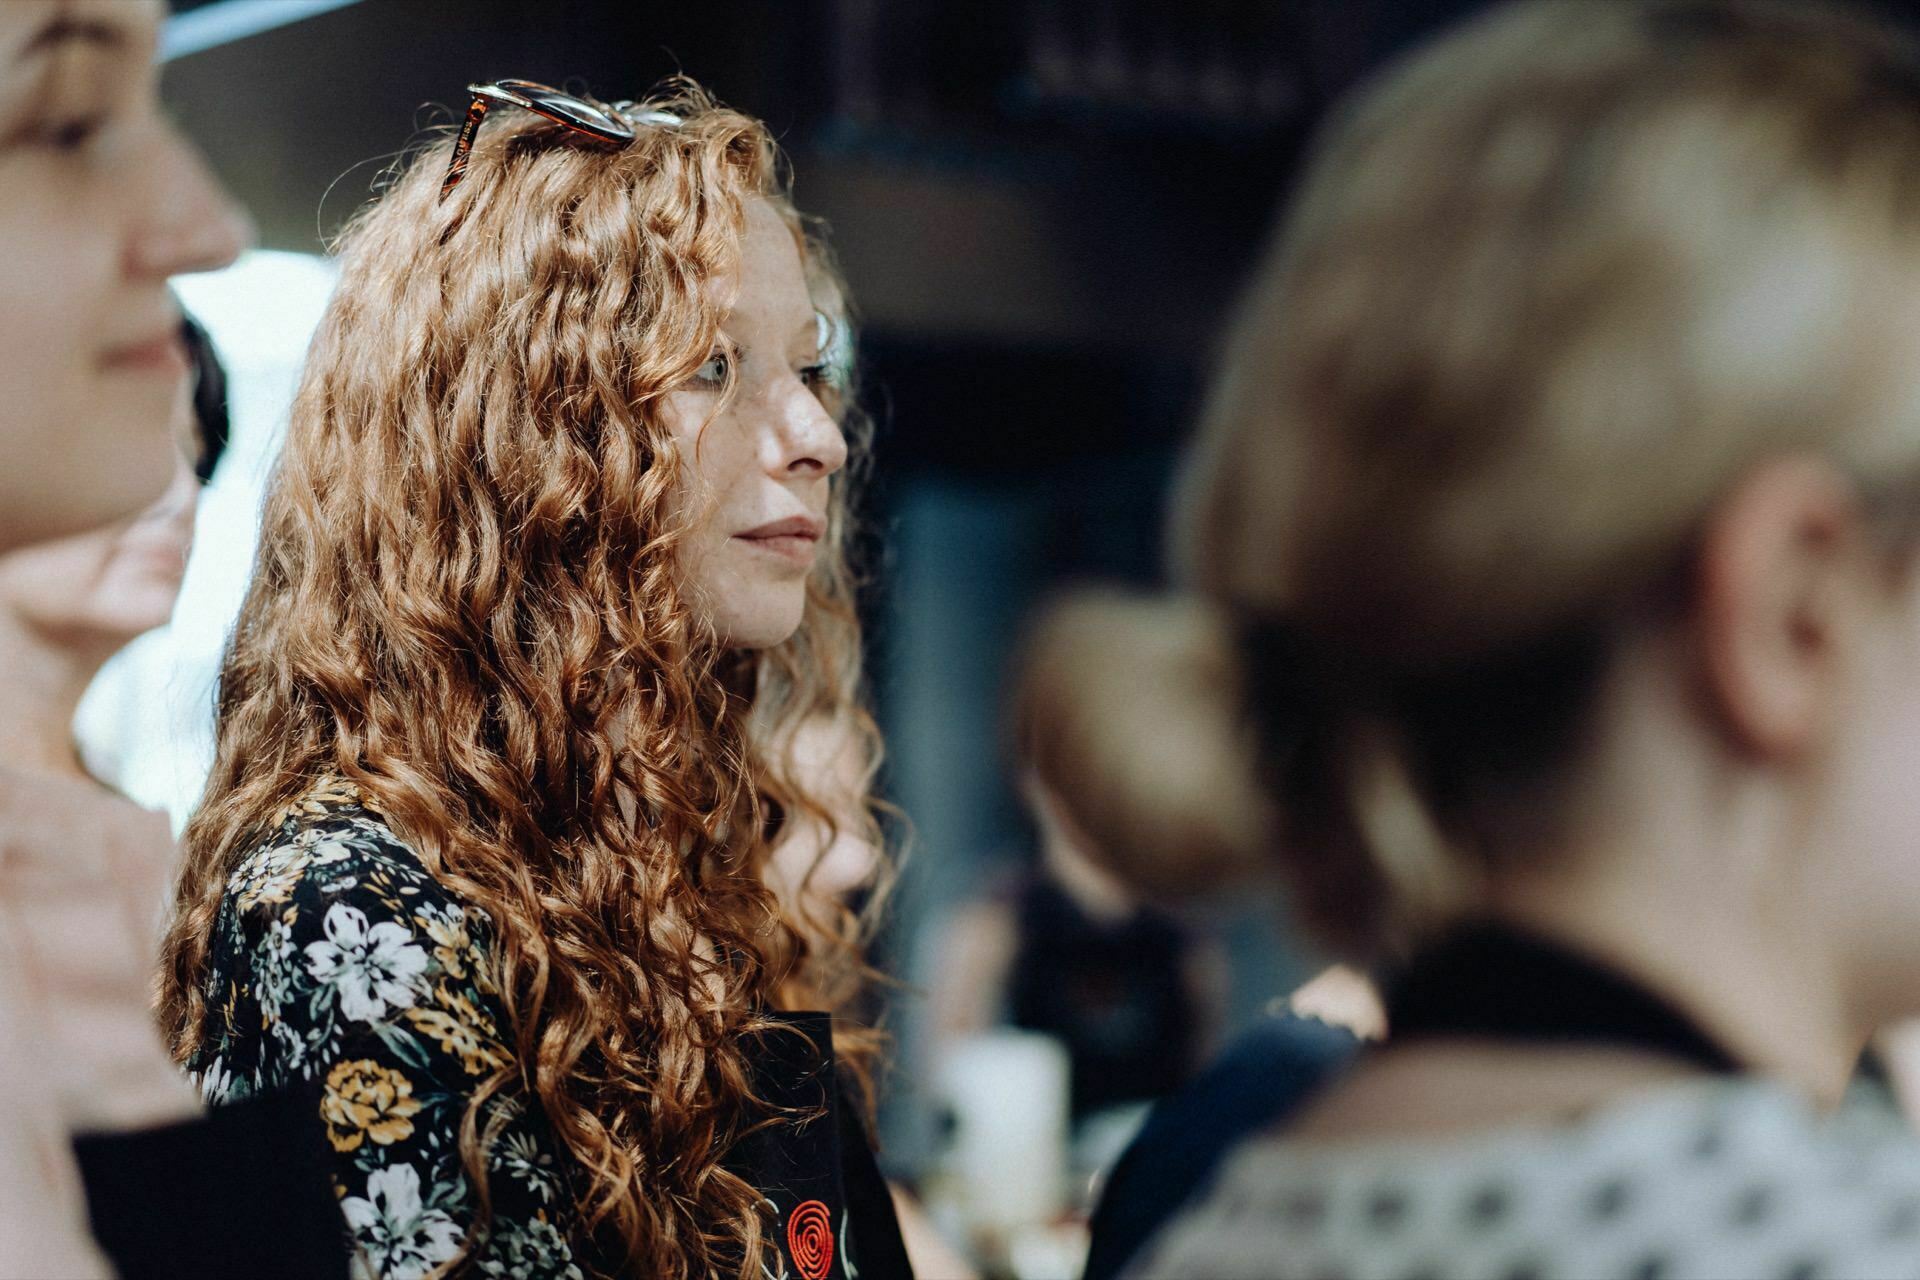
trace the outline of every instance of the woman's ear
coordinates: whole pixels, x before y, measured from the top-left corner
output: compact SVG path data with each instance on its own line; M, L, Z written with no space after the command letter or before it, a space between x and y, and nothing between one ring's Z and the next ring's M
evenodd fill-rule
M1701 539L1692 619L1708 707L1738 748L1758 758L1784 761L1798 757L1824 737L1837 716L1842 673L1863 634L1876 584L1870 540L1853 486L1831 462L1805 455L1768 462L1745 475L1714 509Z

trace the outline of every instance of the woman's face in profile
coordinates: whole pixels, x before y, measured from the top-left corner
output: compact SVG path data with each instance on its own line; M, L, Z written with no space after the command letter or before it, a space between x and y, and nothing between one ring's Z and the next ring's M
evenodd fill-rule
M162 6L158 0L7 0L0 4L0 236L8 261L0 276L0 549L108 525L159 499L175 475L170 411L188 372L168 276L226 265L243 247L246 228L193 153L158 112L153 59Z
M824 539L831 478L846 462L847 448L840 428L819 399L826 375L823 336L794 235L771 205L757 200L751 204L738 278L723 284L733 302L722 322L720 343L696 380L666 398L666 420L682 452L685 480L674 511L692 523L679 557L690 595L724 645L752 648L778 645L796 631L804 611L806 584ZM723 402L720 390L731 376L734 392Z

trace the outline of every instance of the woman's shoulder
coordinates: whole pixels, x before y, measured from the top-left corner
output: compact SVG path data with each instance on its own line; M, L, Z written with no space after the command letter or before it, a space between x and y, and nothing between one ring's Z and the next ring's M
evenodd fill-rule
M1435 1276L1505 1274L1717 1276L1734 1274L1911 1275L1920 1265L1920 1143L1881 1089L1858 1088L1838 1110L1825 1111L1783 1088L1751 1079L1678 1084L1646 1091L1563 1124L1449 1138L1308 1144L1271 1134L1249 1140L1230 1158L1211 1187L1148 1248L1131 1276L1280 1276L1317 1270L1357 1275L1420 1270Z
M352 796L319 795L290 808L272 834L249 847L233 868L211 942L207 980L208 1022L193 1067L223 1076L237 1071L249 1090L270 1086L290 1075L311 1076L335 1066L351 1046L374 1042L404 1048L423 1037L459 1059L460 1074L493 1069L507 1059L490 917L439 882L380 814Z
M399 1019L425 1020L440 1030L438 1011L454 1010L463 1026L481 1027L489 1044L501 1036L490 917L433 876L417 853L379 813L351 794L317 793L290 807L271 835L248 847L229 875L209 961L210 1054L258 1041L263 1055L275 1034L292 1045L298 1035L314 1042L290 1056L295 1064L308 1065L338 1031L393 1026ZM497 1062L491 1050L478 1056Z
M249 846L235 864L226 882L226 902L238 915L286 916L288 906L297 910L344 905L377 915L405 915L423 906L438 912L472 910L460 897L431 874L417 851L396 833L383 816L349 787L318 788L287 807L270 833Z

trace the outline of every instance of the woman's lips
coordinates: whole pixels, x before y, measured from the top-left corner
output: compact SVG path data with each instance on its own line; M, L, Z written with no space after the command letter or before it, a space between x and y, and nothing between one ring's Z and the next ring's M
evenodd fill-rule
M814 558L817 542L814 537L787 535L765 536L739 535L740 540L760 550L802 566L810 566Z
M102 362L106 368L118 371L161 374L177 377L185 376L189 368L187 352L178 332L174 332L139 343L113 349L107 353Z
M811 567L820 538L824 532L823 522L806 517L795 517L759 527L734 536L739 540L767 553L802 567Z

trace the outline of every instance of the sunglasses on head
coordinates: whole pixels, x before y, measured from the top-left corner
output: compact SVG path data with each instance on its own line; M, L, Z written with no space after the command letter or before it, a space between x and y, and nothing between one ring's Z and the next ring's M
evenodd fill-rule
M645 111L629 117L619 113L631 103L601 105L536 82L519 79L505 79L489 83L468 85L473 98L459 134L439 198L443 201L465 175L475 134L493 105L507 105L530 111L577 134L602 143L623 144L635 140L635 123L672 127L682 123L679 117L663 111Z

